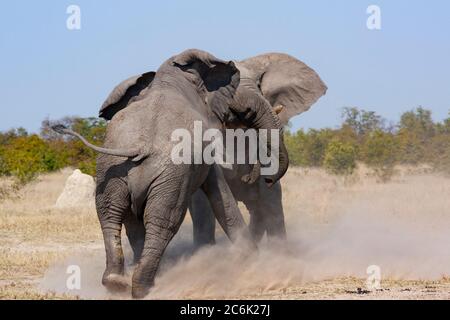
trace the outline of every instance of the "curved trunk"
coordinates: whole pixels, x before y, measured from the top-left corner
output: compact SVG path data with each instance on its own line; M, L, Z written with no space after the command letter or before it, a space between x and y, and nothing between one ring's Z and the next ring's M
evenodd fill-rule
M284 176L289 166L289 159L287 150L284 143L283 130L280 130L279 156L279 169L277 173L273 175L264 177L266 184L270 187L274 184ZM268 142L268 147L269 149L270 145Z
M279 153L279 167L277 172L273 175L264 177L266 183L270 186L277 182L287 171L289 164L289 157L284 142L282 126L278 117L272 109L270 104L261 94L252 79L242 79L235 96L236 104L232 106L232 110L237 114L242 122L249 127L259 129L276 129L280 130ZM267 150L271 150L272 144L270 140L270 133L267 136Z

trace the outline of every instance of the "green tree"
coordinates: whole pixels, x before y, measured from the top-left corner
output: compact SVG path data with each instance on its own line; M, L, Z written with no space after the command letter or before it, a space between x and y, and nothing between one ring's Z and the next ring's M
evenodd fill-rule
M400 151L400 159L402 163L413 164L419 164L427 161L427 149L436 132L436 128L431 117L431 111L419 107L417 109L403 113L399 123L398 139Z
M290 164L294 166L301 166L305 167L309 165L308 157L305 151L307 143L307 135L301 129L296 132L292 134L289 130L285 131L285 144L289 154Z
M8 144L2 148L3 150L2 154L4 170L3 173L17 177L22 184L32 180L38 174L44 172L52 171L60 168L62 164L58 162L56 154L51 150L46 142L37 135L31 135L29 136L19 136L10 140Z
M343 126L347 126L353 129L356 134L361 137L368 133L379 129L383 129L384 127L385 120L374 112L370 111L361 110L357 108L353 107L344 107L341 115L344 121Z
M435 126L432 119L430 110L427 110L421 107L404 113L403 113L400 120L399 126L400 130L406 130L417 135L419 137L424 140L433 136L435 131Z
M326 149L324 160L324 165L326 170L334 174L345 175L352 174L356 166L356 148L352 144L336 140L332 140L328 145Z
M371 168L373 169L378 177L384 181L388 180L392 176L398 156L398 147L397 142L393 134L381 131L382 130L376 130L370 134L365 141L362 150L364 162Z
M305 148L304 152L309 166L318 167L322 166L324 160L326 149L328 145L332 139L334 135L333 130L329 129L322 129L320 130L310 129L307 134Z
M44 120L41 127L41 134L49 143L52 149L56 151L60 156L62 161L68 163L66 164L78 168L86 174L95 175L96 171L96 163L97 153L84 145L81 141L73 137L62 137L59 135L54 133L51 126L57 123L62 124L81 134L90 142L97 145L103 144L104 139L106 132L106 121L96 118L66 117L57 121Z

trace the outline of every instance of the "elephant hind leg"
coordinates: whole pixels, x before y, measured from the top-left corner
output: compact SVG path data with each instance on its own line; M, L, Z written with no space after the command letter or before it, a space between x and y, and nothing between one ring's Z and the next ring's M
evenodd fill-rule
M145 235L145 229L143 221L140 221L135 215L130 212L124 219L124 224L127 236L133 252L133 263L136 264L138 263L142 253L144 245Z
M215 217L208 199L203 190L199 189L193 194L191 198L191 202L189 207L189 211L191 215L193 227L193 235L194 245L196 249L209 245L215 245Z
M121 232L123 220L130 210L130 205L128 189L125 183L117 179L111 179L102 193L97 194L96 199L97 213L101 226L104 240L106 255L106 267L102 279L102 284L111 291L123 291L127 289L128 285L123 276L124 272L124 258L121 240Z
M162 257L167 246L177 232L185 216L190 195L188 187L190 178L182 177L178 179L175 177L161 177L162 182L155 188L150 193L145 207L143 221L145 229L145 237L143 249L139 262L134 271L132 279L132 294L133 298L140 299L145 297L149 292L154 283L154 279ZM171 186L166 185L167 180L172 180Z

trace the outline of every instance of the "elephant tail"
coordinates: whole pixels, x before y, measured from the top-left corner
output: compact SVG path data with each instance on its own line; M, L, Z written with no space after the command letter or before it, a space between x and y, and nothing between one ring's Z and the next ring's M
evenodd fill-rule
M139 161L149 156L149 151L144 148L122 149L110 149L96 146L87 141L83 136L76 132L67 128L66 126L59 124L51 127L54 131L60 134L67 134L76 137L82 141L86 146L100 153L119 157L123 157L132 158L132 161Z

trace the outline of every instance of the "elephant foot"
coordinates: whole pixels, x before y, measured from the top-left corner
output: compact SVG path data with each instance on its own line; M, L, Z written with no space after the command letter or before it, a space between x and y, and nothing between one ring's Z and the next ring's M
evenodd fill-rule
M132 289L132 298L135 299L142 299L146 297L149 294L151 286L146 286L133 284Z
M129 285L126 279L123 275L110 273L111 274L105 275L103 276L102 280L102 284L111 292L123 292L128 290L130 286Z

